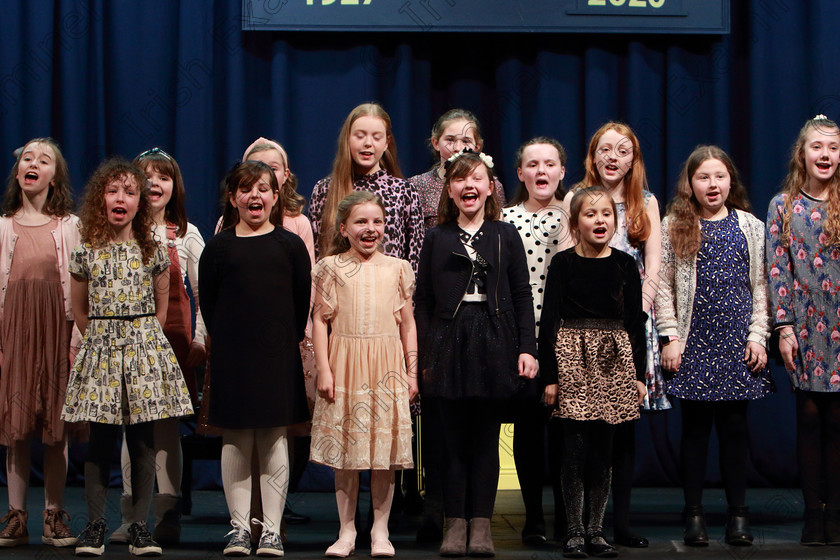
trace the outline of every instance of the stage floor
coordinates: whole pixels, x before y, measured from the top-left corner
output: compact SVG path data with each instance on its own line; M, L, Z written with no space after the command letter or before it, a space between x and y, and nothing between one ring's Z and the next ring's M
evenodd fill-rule
M840 558L840 547L803 547L798 544L802 506L800 491L792 489L772 490L752 490L748 493L755 543L753 547L735 548L723 544L723 525L725 521L725 502L722 490L707 490L705 494L707 519L711 543L706 549L691 549L682 544L680 513L683 498L679 489L644 489L634 490L634 527L652 541L649 549L620 549L620 557L649 559L693 558L744 559ZM193 515L184 517L182 545L164 549L164 557L208 560L222 558L223 538L230 528L222 491L198 491L193 493ZM338 526L334 496L328 493L300 493L292 496L293 509L313 517L311 524L289 526L286 555L293 558L322 558L325 549L335 538ZM520 533L524 518L524 510L518 491L504 490L499 492L492 526L498 559L556 560L563 557L557 543L552 541L540 548L528 548L521 543ZM31 558L46 560L73 557L72 549L54 549L40 545L43 488L32 488L29 499L29 532L32 545L2 550L2 558ZM394 519L391 537L399 558L412 559L437 558L437 546L416 544L413 537L419 518L401 515ZM82 488L67 489L66 509L72 518L71 525L74 531L80 532L87 518ZM109 496L108 519L109 528L116 528L119 521L117 488ZM125 545L106 545L105 558L132 558ZM552 504L550 489L546 487L544 504ZM370 549L359 549L354 557L367 557ZM366 512L368 505L367 494L363 493L361 510ZM548 527L552 526L551 507L546 507ZM4 490L2 496L3 504L7 498Z

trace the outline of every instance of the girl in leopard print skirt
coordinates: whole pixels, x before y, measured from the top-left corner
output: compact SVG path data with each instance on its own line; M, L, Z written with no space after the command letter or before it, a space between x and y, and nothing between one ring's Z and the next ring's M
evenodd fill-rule
M612 442L616 425L639 418L639 406L645 397L645 314L642 310L641 280L633 257L608 246L616 227L616 206L607 188L597 186L578 190L570 202L569 224L578 244L552 257L545 288L538 347L540 368L547 403L555 408L552 419L562 423L563 449L560 477L569 531L564 541L563 554L568 557L582 557L588 554L601 557L615 556L617 551L605 540L602 527L610 487ZM584 529L584 509L588 510L588 524Z

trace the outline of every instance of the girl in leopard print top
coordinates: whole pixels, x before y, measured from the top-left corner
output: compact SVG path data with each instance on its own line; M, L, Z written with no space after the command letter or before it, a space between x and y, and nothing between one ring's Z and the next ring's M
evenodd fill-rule
M383 251L386 255L408 260L416 273L424 231L420 198L414 186L403 178L398 164L396 145L392 134L390 118L381 106L375 103L367 103L358 106L349 114L339 134L337 151L331 174L317 183L313 189L309 204L309 216L314 229L316 259L327 252L328 247L321 245L320 240L332 239L337 205L346 195L355 190L366 190L376 193L383 201L386 211L386 221Z

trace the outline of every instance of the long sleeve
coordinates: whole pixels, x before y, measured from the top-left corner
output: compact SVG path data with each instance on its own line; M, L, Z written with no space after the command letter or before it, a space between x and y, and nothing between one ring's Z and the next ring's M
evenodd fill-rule
M420 249L423 243L425 228L423 217L423 210L418 190L410 183L408 183L409 197L408 203L405 207L405 241L406 245L405 254L402 258L409 261L415 274L419 271Z
M177 238L175 242L180 242L181 248L179 255L183 254L182 267L185 263L186 275L194 299L196 312L195 319L195 327L194 342L204 345L206 344L207 330L200 307L199 264L200 257L203 252L205 245L203 238L197 228L193 224L188 224L187 231L183 238Z
M739 217L745 221L745 229L748 233L747 238L750 266L749 274L752 293L752 310L749 327L748 340L765 346L769 337L772 323L768 297L768 283L765 271L765 233L764 224L752 215L745 212L739 212Z
M676 314L675 279L676 257L670 239L669 228L670 218L666 217L662 224L662 261L660 271L660 278L657 295L655 302L656 316L656 327L661 336L679 336L678 322Z
M505 243L506 253L502 258L506 256L510 260L508 268L509 281L512 300L514 306L519 332L519 353L528 353L537 358L537 347L535 337L535 325L533 299L530 283L530 278L524 246L520 237L514 226L502 222L498 223L507 227L503 231L508 230Z
M782 245L784 204L786 195L778 195L770 203L766 223L767 229L766 244L766 259L767 275L770 279L769 297L775 326L793 325L795 314L793 303L793 286L794 280L791 266L789 250Z
M311 295L312 291L311 272L312 266L308 252L304 243L297 235L290 235L293 264L292 278L295 313L295 320L296 336L298 341L303 340L309 316Z
M624 261L625 278L624 293L624 323L632 348L637 380L645 382L647 352L645 323L648 315L643 311L642 302L642 295L641 278L634 260L628 256Z
M432 286L432 269L431 264L436 230L430 230L426 235L419 255L418 272L416 276L416 286L414 299L415 309L415 319L417 326L419 350L422 358L424 344L435 306L434 293Z
M559 254L554 256L549 266L543 294L543 306L541 316L541 324L538 347L539 353L539 373L541 382L544 386L558 383L558 369L557 360L554 349L558 323L562 317L560 311L560 303L562 299L563 285L562 281L563 271L562 258Z
M207 329L212 328L215 308L218 297L218 281L219 272L217 269L216 248L217 244L212 242L206 246L200 257L199 262L198 288L202 296L200 300L196 300Z
M317 182L313 189L309 203L308 212L314 235L314 253L316 259L320 257L320 234L323 209L330 183L330 176Z

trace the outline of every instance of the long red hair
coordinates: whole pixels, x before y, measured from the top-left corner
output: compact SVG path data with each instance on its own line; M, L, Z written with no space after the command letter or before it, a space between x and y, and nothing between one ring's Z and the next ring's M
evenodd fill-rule
M585 177L576 188L599 185L603 183L595 163L596 151L601 138L607 131L613 130L629 139L632 145L633 153L633 161L631 167L624 176L624 196L626 211L627 235L629 242L637 247L649 237L651 229L651 224L646 211L645 202L645 193L648 189L648 185L641 151L638 139L631 128L626 124L614 121L610 121L599 128L592 136L584 163L585 171Z

